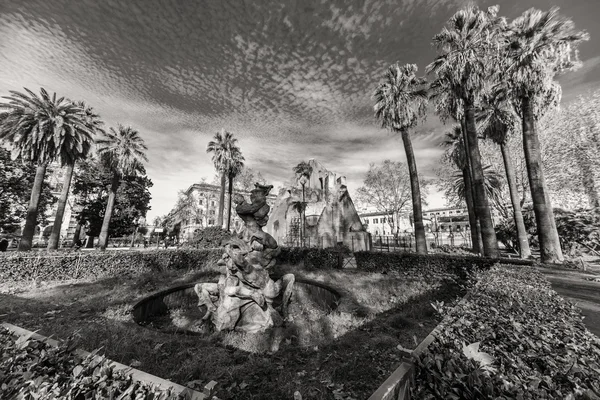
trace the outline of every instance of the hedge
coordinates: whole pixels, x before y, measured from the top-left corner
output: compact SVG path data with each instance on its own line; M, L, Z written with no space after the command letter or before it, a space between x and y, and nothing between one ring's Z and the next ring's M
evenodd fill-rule
M357 269L369 272L380 272L385 273L393 271L399 272L406 271L415 271L425 273L452 273L460 276L466 270L487 270L498 262L522 265L532 265L533 261L518 259L496 259L483 257L469 256L457 256L445 254L434 254L424 255L413 253L392 252L388 253L372 252L357 252L355 255L357 265Z
M277 259L278 263L298 264L303 262L306 269L310 270L327 269L337 269L341 268L339 257L340 257L340 251L336 248L328 248L324 249L316 248L294 248L282 247L279 255Z
M121 370L116 371L106 358L95 358L93 354L83 358L71 352L72 348L67 342L59 347L54 347L44 342L24 337L17 339L6 329L0 326L0 391L0 399L118 399L175 400L179 397L167 389L156 388L149 384L133 381L132 377Z
M18 281L35 279L42 280L58 280L96 278L110 276L117 276L124 273L136 273L148 271L161 271L175 269L200 269L208 263L215 262L220 258L223 252L222 250L210 250L180 249L177 250L121 251L89 252L70 252L63 255L59 252L51 253L16 253L0 256L0 281Z
M463 301L453 308L438 307L445 316L445 329L438 333L426 352L416 359L415 385L412 389L413 398L428 399L597 399L600 394L600 339L585 329L579 310L552 290L548 281L538 272L531 269L503 265L494 267L485 273Z

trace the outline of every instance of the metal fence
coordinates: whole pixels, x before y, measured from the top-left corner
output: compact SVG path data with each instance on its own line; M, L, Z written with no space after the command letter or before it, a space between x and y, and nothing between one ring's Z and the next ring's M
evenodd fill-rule
M372 251L387 252L412 252L416 251L416 244L415 237L413 233L401 234L397 236L392 236L376 235L372 236ZM471 239L469 231L455 232L442 231L436 232L426 232L426 239L428 248L449 247L454 248L467 247L471 247Z

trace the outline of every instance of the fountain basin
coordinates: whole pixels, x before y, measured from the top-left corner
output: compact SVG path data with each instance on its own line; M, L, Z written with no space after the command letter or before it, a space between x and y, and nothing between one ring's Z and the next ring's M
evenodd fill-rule
M135 322L148 328L155 329L164 333L194 335L203 336L212 332L210 321L201 321L206 311L204 306L198 307L198 298L194 290L195 284L200 282L195 282L167 289L144 298L134 305L132 314ZM289 309L294 324L303 324L316 321L337 309L342 299L341 291L317 281L296 278L293 293Z

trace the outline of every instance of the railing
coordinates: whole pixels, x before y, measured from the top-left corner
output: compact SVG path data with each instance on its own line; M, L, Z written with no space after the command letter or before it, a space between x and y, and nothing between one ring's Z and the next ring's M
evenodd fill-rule
M401 234L394 236L372 235L372 251L389 252L412 252L416 251L416 244L414 234L411 233L407 234ZM457 232L449 232L441 231L439 232L426 232L426 239L428 248L433 249L441 247L459 248L464 247L471 247L471 240L469 231Z

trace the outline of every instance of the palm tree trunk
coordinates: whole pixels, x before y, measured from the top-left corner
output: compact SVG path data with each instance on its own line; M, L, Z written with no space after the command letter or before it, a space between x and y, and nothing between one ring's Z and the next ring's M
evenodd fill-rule
M469 190L471 194L471 202L473 216L473 220L470 219L471 235L473 245L472 249L477 254L483 254L483 242L481 232L480 220L475 209L476 197L476 193L473 184L471 161L468 149L468 144L469 142L466 131L466 125L465 118L462 118L460 122L465 148L465 156L467 167L467 179Z
M74 169L74 164L68 165L67 166L64 178L62 190L58 201L56 214L51 234L49 240L48 246L48 250L57 250L59 245L61 227L68 198L69 191Z
M233 178L230 174L229 178L228 187L228 192L229 196L228 201L228 206L227 227L227 231L231 230L230 229L231 216L232 208L232 200L233 182Z
M224 170L221 174L221 187L219 205L217 221L217 225L222 228L223 226L223 219L225 196L225 192L226 178Z
M521 101L523 140L524 152L537 228L540 246L541 262L561 262L564 260L557 231L556 230L553 211L547 191L541 158L540 145L532 106L528 97L523 97Z
M469 219L470 231L473 252L478 254L481 252L481 248L480 243L481 237L479 234L477 227L477 220L474 209L474 204L473 200L472 187L469 171L467 166L467 168L462 169L463 180L465 185L465 201L467 205L467 210Z
M473 103L465 101L465 106L466 130L468 141L468 152L470 155L472 178L472 183L476 194L474 201L476 214L479 219L483 244L483 255L489 257L499 257L497 240L485 189L485 185L480 153L478 145L478 140L475 119L475 111Z
M28 209L26 217L25 225L23 229L22 236L18 246L18 251L27 251L31 250L33 238L35 231L40 197L42 190L47 165L43 163L37 166Z
M408 165L410 178L412 199L413 215L415 235L417 253L422 254L427 254L427 247L425 230L422 218L422 208L420 188L417 168L411 141L408 130L404 129L401 133Z
M114 206L116 199L116 193L120 182L117 174L114 174L113 176L110 190L106 209L100 234L99 239L99 246L101 250L105 250L107 246L108 238L108 231L113 211Z
M503 158L504 164L513 211L513 216L516 228L519 245L519 250L521 258L526 259L530 257L531 253L529 245L527 232L525 226L520 204L519 193L518 194L514 165L512 162L509 150L505 143L501 143L500 146Z

